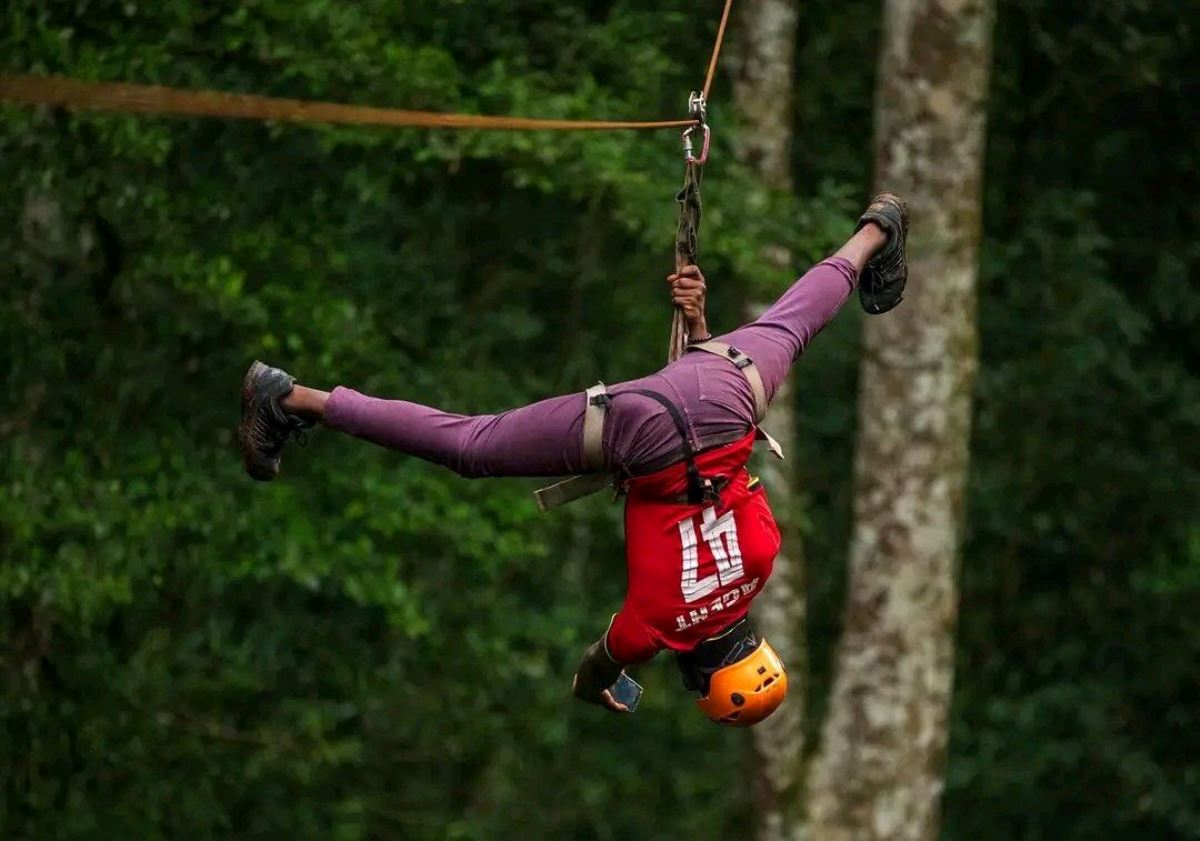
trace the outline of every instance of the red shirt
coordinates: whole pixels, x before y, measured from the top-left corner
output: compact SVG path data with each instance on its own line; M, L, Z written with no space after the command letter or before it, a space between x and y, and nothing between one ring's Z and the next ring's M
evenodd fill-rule
M752 432L739 441L698 454L697 462L703 477L729 477L716 503L693 505L676 501L686 490L685 464L680 463L629 482L625 513L628 588L625 603L610 625L606 638L609 654L620 663L647 661L662 648L682 652L719 633L744 616L770 576L781 538L760 483L751 479L745 466L755 442Z

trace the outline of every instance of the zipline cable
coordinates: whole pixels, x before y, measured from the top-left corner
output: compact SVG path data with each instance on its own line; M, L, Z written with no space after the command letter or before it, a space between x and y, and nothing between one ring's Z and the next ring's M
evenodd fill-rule
M707 102L714 78L718 60L724 38L733 0L726 0L723 10L710 60L702 93L704 100Z
M58 76L0 75L0 101L31 105L47 105L75 110L242 119L274 122L486 130L639 130L689 127L697 125L696 120L620 121L546 119L418 111L202 90L189 90L157 85L87 81Z
M89 81L66 77L0 74L0 102L30 105L45 105L77 110L256 120L260 121L448 129L517 130L643 130L696 127L698 120L623 121L548 119L419 111L281 98L206 90L190 90L158 85ZM702 94L706 100L711 88L733 0L726 0L708 67Z

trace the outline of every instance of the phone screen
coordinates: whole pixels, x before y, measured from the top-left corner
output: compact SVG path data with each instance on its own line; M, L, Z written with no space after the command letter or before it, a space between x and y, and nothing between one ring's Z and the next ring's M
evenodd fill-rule
M643 688L638 683L628 676L626 672L622 671L617 680L610 689L615 700L627 706L630 712L636 711L643 692Z

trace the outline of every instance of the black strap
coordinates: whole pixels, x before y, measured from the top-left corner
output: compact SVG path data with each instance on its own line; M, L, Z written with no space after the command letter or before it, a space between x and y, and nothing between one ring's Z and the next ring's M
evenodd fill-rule
M713 487L711 481L702 478L695 460L695 450L692 444L683 414L673 401L658 392L642 389L631 389L620 393L633 393L655 400L667 410L681 437L687 476L687 501L691 504L700 504L711 499L713 495Z
M748 619L743 618L716 636L705 640L689 651L677 653L677 662L682 674L685 688L708 695L711 674L746 657L758 647L758 639Z

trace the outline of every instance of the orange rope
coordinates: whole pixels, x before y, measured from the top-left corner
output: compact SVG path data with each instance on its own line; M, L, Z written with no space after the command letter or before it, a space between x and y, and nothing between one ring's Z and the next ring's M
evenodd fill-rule
M709 64L703 89L703 95L706 101L708 99L725 33L732 5L733 0L726 0L723 11Z
M156 85L87 81L58 76L46 77L0 74L0 102L33 105L46 105L79 110L261 120L277 122L489 130L635 130L690 127L698 124L696 120L619 121L544 119L417 111L281 98L203 90L188 90ZM726 0L704 83L703 94L706 100L711 88L733 1Z
M679 128L697 125L695 120L638 121L614 121L543 119L503 116L489 116L405 110L198 90L184 90L164 86L85 81L63 77L39 77L23 75L0 75L0 101L33 105L49 105L71 109L203 117L216 117L297 123L315 123L458 129L504 130L621 130Z

